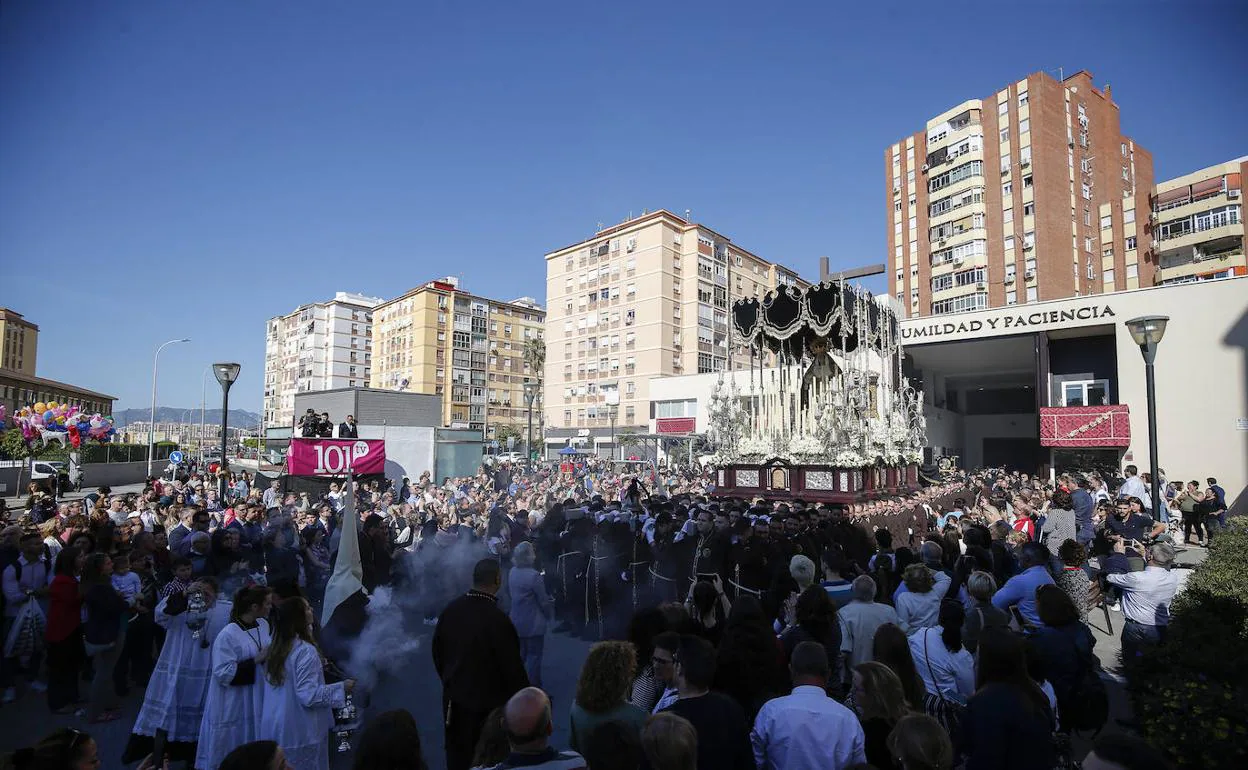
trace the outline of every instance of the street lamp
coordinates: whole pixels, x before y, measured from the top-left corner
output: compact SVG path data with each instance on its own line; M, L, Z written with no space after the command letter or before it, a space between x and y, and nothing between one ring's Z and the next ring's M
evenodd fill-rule
M212 367L214 375L222 387L223 395L223 400L221 420L222 444L221 453L221 461L218 474L219 478L219 498L223 504L226 498L228 465L227 453L228 435L228 396L230 388L237 379L239 375L241 367L238 363L214 363Z
M1154 363L1157 349L1164 335L1169 318L1165 316L1151 315L1126 320L1125 324L1133 340L1139 347L1145 362L1147 410L1151 480L1150 491L1152 516L1157 517L1161 505L1156 413L1156 405Z
M605 394L604 399L607 407L611 430L611 459L614 460L616 455L615 426L619 402L619 395L618 390L610 390Z
M532 450L533 432L533 408L539 389L537 382L533 381L526 377L523 383L523 389L524 397L527 407L527 415L528 425L527 430L526 451L528 456L527 465L529 475L533 474L533 454Z
M201 417L199 433L199 465L202 470L205 466L204 460L205 430L206 400L206 376L212 368L211 365L205 367L201 375Z
M154 449L154 429L156 417L155 413L157 400L157 371L160 352L169 345L179 343L186 343L192 341L188 338L167 341L159 346L156 350L154 357L152 377L151 410L149 417L149 439L147 467L147 476L152 476Z

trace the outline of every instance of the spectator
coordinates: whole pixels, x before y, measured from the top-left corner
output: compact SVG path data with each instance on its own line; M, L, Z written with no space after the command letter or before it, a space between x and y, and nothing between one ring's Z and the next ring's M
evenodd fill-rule
M642 609L635 613L629 623L628 638L633 645L640 669L630 689L629 702L650 713L665 689L671 682L671 662L675 647L674 643L666 656L655 657L655 637L666 629L666 623L662 614L656 607ZM664 672L660 672L660 665L664 666Z
M484 722L483 727L475 748L472 762L474 770L488 770L506 759L511 751L504 722L504 708L501 706L492 710Z
M90 688L89 705L87 710L88 722L94 724L115 720L121 717L113 686L113 668L124 644L122 624L128 605L111 585L112 561L108 555L100 553L87 557L82 572L81 591L86 612L84 639L86 652L92 659L94 672Z
M972 604L967 611L962 633L964 646L972 653L976 652L979 634L985 627L1009 627L1009 617L1007 613L993 605L992 599L997 590L996 581L990 573L983 571L974 571L967 580L967 592Z
M889 752L894 759L893 766L906 770L950 770L953 763L953 749L949 737L937 721L925 715L912 714L902 718L889 736L887 742Z
M791 660L792 652L803 641L813 641L823 644L833 671L828 685L837 693L841 692L844 671L842 666L840 625L837 618L835 605L825 591L818 585L805 588L799 596L794 609L794 617L781 636L781 641L784 647L786 660Z
M654 715L649 718L642 734L643 753L652 770L697 770L699 736L693 725L687 720L671 712L666 711Z
M791 694L768 701L759 712L751 732L754 760L757 766L766 770L841 770L866 761L863 729L851 711L828 696L826 691L830 667L825 648L816 642L806 641L796 646L791 657L790 669L794 686Z
M1072 495L1064 489L1058 488L1053 493L1051 504L1045 513L1044 520L1040 533L1040 542L1052 549L1068 540L1076 539L1079 530Z
M1084 704L1074 702L1080 697L1079 688L1086 674L1099 672L1100 667L1093 651L1095 640L1090 630L1079 619L1078 611L1068 594L1057 586L1041 586L1037 591L1037 607L1045 626L1028 639L1028 648L1035 663L1035 674L1052 685L1057 707L1057 717L1068 727L1077 723L1073 716Z
M965 617L964 609L960 603L953 601L942 602L939 613L940 627L921 629L909 637L909 647L930 703L933 698L941 702L963 704L974 691L974 657L962 645L961 631Z
M852 582L852 600L838 611L840 630L842 636L841 651L848 656L847 667L852 668L873 659L874 638L879 628L885 624L901 625L895 608L874 601L878 588L873 578L868 575L861 575Z
M38 532L26 532L18 537L19 554L4 567L0 579L3 595L4 615L0 633L0 644L6 644L12 630L25 606L32 601L46 619L50 583L53 578L52 564L46 555L42 539ZM0 662L0 674L4 685L3 703L9 703L16 699L15 679L20 669L25 668L31 679L31 688L42 693L47 687L36 678L43 655L43 635L36 633L23 653L4 657ZM24 624L34 621L22 620ZM21 658L26 658L24 667Z
M754 770L754 758L749 739L749 727L742 710L731 698L709 690L715 671L715 650L709 643L699 637L684 634L681 639L675 665L676 679L679 698L666 710L688 720L696 729L698 737L697 766L701 768L720 768L724 770ZM816 587L817 591L827 600L826 594Z
M864 734L866 761L880 770L899 769L887 745L888 738L901 719L911 712L907 705L901 681L893 671L883 664L871 660L855 667L853 674L853 692Z
M873 660L888 666L901 681L906 702L912 711L923 711L925 696L925 684L917 669L909 644L909 640L899 626L889 623L879 626L873 641Z
M530 684L540 687L543 649L547 626L554 613L553 600L547 595L543 577L535 568L536 555L531 542L520 542L512 553L513 566L509 572L508 589L510 604L509 616L518 633L521 655Z
M591 770L637 770L642 762L641 733L637 726L615 721L602 724L591 732L584 756Z
M510 698L504 710L504 724L508 737L511 752L507 759L495 766L492 770L510 770L523 767L532 770L588 770L583 756L573 751L559 751L547 744L552 728L550 701L544 692L537 688L525 687Z
M899 594L896 600L897 613L900 627L908 634L937 625L942 594L933 589L935 584L930 568L922 564L912 564L906 568L903 574L903 581L906 591Z
M752 723L760 708L768 700L781 694L788 688L782 650L768 623L758 599L747 594L737 599L731 609L717 653L716 672L712 688L730 696L742 707L748 722Z
M49 587L49 605L45 635L48 667L48 705L52 713L60 715L72 713L79 698L79 674L86 659L83 643L82 604L78 580L86 560L85 556L74 547L66 547L57 555L52 582Z
M988 628L981 636L977 661L975 692L968 702L962 719L960 744L966 756L966 770L995 770L1006 767L1016 770L1052 770L1057 760L1051 735L1055 725L1048 698L1028 674L1023 638L1004 629Z
M1079 622L1086 622L1089 606L1092 585L1084 566L1087 561L1087 553L1085 547L1076 540L1068 539L1059 546L1058 553L1062 566L1055 579L1056 584L1071 598L1079 617Z
M571 749L581 751L588 743L590 732L606 722L619 721L633 726L639 731L648 715L645 711L627 702L626 698L636 670L635 652L628 642L608 641L595 644L590 650L580 672L575 699L571 707Z
M352 767L356 770L428 770L422 758L420 738L417 723L409 711L397 709L384 712L369 720L360 733L355 747Z
M81 770L89 768L98 768L102 766L97 743L89 734L70 727L65 727L55 731L41 740L32 747L18 750L12 758L12 766L16 768L29 768L33 770Z
M1119 539L1114 542L1114 554L1106 560L1107 571L1106 580L1121 590L1121 605L1124 621L1121 637L1123 662L1128 665L1133 664L1147 647L1160 642L1170 619L1169 608L1179 585L1178 576L1170 570L1175 554L1174 548L1168 544L1160 543L1149 548L1145 571L1129 572L1126 562L1124 541Z
M1048 570L1048 555L1043 546L1037 543L1027 543L1018 548L1020 573L1008 580L992 598L993 605L999 609L1008 611L1012 607L1016 606L1024 624L1033 628L1039 627L1041 623L1035 604L1035 589L1041 585L1054 584L1053 579Z

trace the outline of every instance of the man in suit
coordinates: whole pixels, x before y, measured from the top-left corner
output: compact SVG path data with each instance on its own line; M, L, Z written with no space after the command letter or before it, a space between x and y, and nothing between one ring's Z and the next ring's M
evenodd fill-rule
M496 559L483 559L474 566L472 589L449 604L439 617L432 641L433 662L444 687L442 698L447 770L468 770L472 763L474 749L486 718L494 708L504 705L516 693L530 684L522 661L518 636L512 621L497 605L496 595L501 585L501 567Z
M358 438L358 427L353 415L347 415L345 421L338 426L338 438Z

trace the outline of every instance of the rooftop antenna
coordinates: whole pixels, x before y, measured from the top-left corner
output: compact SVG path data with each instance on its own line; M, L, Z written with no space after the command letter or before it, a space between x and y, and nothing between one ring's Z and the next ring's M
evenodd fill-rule
M691 221L691 209L686 208L685 213L685 217L687 221Z

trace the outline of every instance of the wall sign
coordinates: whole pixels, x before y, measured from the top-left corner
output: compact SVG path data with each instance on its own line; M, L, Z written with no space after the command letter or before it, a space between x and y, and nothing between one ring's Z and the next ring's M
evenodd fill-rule
M906 321L901 324L901 338L906 341L935 341L947 336L1001 331L1018 332L1082 325L1078 322L1117 317L1115 311L1108 304L1097 304L1062 310L1049 310L1026 313L1013 309L987 317L956 321L933 322L930 318L915 322Z

